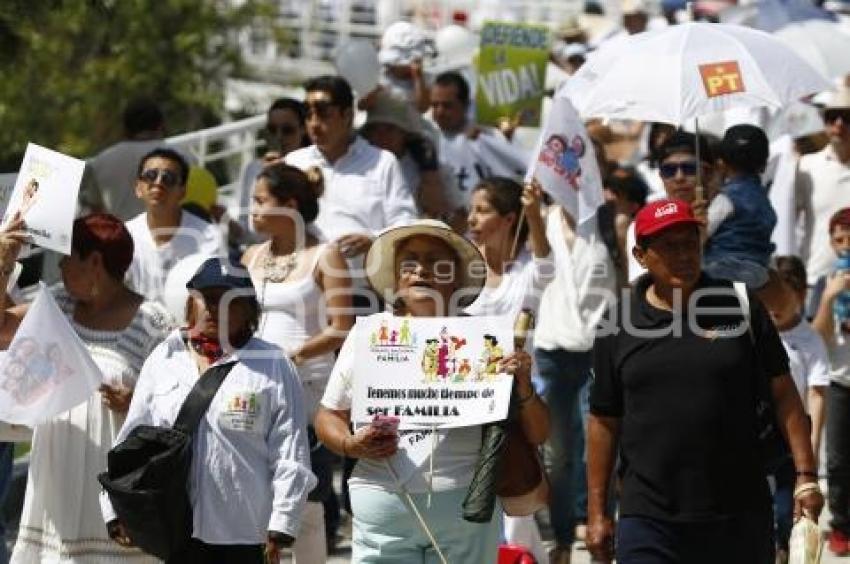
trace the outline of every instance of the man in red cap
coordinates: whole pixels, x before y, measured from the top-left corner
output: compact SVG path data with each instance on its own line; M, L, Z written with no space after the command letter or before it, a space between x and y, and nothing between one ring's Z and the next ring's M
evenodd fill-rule
M611 476L619 447L619 519L616 529L616 557L619 564L659 562L774 564L773 523L770 496L757 432L756 403L760 388L772 399L779 428L788 440L796 471L795 516L804 512L816 521L823 505L803 407L789 373L788 359L767 312L754 296L749 296L749 313L729 282L713 280L702 273L699 223L688 204L680 200L659 200L644 207L636 216L635 258L648 271L634 283L631 295L609 311L596 334L588 432L588 548L597 560L608 561L613 555L614 524L607 513Z

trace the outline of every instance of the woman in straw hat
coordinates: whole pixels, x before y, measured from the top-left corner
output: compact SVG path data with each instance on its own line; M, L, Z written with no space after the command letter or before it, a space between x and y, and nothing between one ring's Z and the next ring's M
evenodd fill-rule
M432 562L436 551L449 562L490 563L495 562L500 531L497 511L486 523L466 522L461 517L461 505L473 476L482 441L481 427L464 427L445 431L405 433L401 442L395 430L373 425L362 426L353 433L349 430L356 334L356 327L346 340L333 371L315 422L321 441L339 454L359 459L349 484L353 517L352 562ZM367 254L366 267L370 285L392 305L397 316L432 317L456 314L463 305L475 299L483 286L487 271L476 247L439 221L421 220L410 225L388 229L378 236ZM524 351L507 356L501 363L501 369L514 374L517 393L527 397L531 392L530 374L531 358ZM536 400L522 406L523 427L529 435L545 435L547 419L544 406ZM419 522L408 504L411 500L423 517ZM419 473L416 468L430 468L429 480ZM390 474L385 463L388 458L397 475ZM410 501L398 495L399 490L410 492Z

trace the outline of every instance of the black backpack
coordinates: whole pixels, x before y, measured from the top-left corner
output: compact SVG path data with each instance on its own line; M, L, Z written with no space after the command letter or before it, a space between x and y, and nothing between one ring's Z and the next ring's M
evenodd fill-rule
M147 553L164 560L180 552L189 542L192 532L192 512L187 489L192 456L193 437L215 394L234 365L235 361L211 367L197 381L182 405L172 428L141 425L133 429L122 443L112 448L108 454L107 471L100 474L97 478L108 495L114 509L134 545Z

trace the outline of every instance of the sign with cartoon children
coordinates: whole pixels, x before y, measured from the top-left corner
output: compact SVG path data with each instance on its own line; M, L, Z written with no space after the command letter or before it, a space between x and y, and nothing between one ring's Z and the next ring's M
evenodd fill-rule
M35 244L67 255L70 254L72 225L76 211L78 194L85 166L85 162L35 144L29 143L14 186L3 214L2 224L6 224L17 212L22 215L26 223L26 229Z
M568 99L562 96L556 96L544 124L526 176L526 182L536 177L544 190L551 195L555 202L562 206L580 223L592 217L603 202L603 187L594 149L581 120Z
M10 345L0 358L0 421L32 426L45 421L87 400L97 389L104 379L101 372L44 285L40 290Z
M353 378L352 418L357 423L368 423L378 415L399 417L401 429L416 429L424 426L443 428L477 425L506 418L513 377L498 370L499 361L513 351L512 322L504 317L465 317L431 318L395 317L386 313L357 318L355 349L357 357Z

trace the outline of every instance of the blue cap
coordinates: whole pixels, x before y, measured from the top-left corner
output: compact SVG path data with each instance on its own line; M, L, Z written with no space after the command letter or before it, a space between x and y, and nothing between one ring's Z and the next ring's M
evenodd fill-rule
M254 286L247 271L243 266L234 264L227 260L223 260L217 257L213 257L204 261L186 285L187 289L202 290L212 288L239 289L248 289L254 292Z

